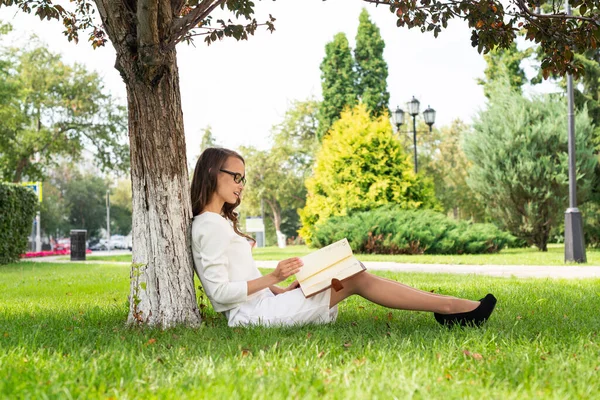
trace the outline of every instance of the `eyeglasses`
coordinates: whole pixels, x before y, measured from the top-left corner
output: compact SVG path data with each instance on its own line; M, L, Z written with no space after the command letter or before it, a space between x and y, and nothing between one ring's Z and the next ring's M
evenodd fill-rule
M243 177L240 173L237 173L222 169L220 169L220 171L228 174L232 176L233 176L234 182L239 184L241 181L245 187L246 184L246 180L244 175Z

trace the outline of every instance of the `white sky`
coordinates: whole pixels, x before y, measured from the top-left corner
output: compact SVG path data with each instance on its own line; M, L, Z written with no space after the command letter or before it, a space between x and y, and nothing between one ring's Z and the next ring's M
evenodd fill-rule
M485 61L470 44L470 31L464 22L455 21L435 40L431 34L396 27L395 18L385 6L376 7L358 0L303 0L259 1L255 2L258 22L266 20L270 13L277 19L275 32L271 35L262 28L247 41L237 42L231 37L206 47L201 36L195 46L178 45L178 58L188 158L197 155L201 137L201 129L210 124L219 144L233 148L250 144L263 148L270 146L268 138L272 126L279 122L291 101L321 96L319 65L324 55L324 46L339 32L345 32L353 48L361 9L365 6L380 30L386 45L384 55L389 67L388 87L391 108L404 105L414 94L421 102L423 110L428 104L437 111L436 127L447 124L457 117L469 122L476 111L486 106L483 91L475 80L483 76ZM79 62L100 73L108 90L125 101L125 85L114 67L114 51L111 45L95 50L84 40L77 45L68 42L62 33L63 27L59 22L40 21L37 17L25 15L13 8L1 7L0 20L11 23L15 29L9 41L16 44L35 33L55 52L61 53L68 63Z

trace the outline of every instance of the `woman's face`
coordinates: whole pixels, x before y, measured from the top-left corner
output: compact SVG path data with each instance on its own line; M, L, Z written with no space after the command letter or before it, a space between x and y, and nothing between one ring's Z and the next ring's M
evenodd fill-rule
M215 194L225 202L231 204L235 204L241 196L244 186L243 182L236 183L232 174L238 173L243 177L245 177L245 167L243 162L237 157L229 157L221 169L218 173L217 182L217 189ZM227 171L229 172L223 172L223 170Z

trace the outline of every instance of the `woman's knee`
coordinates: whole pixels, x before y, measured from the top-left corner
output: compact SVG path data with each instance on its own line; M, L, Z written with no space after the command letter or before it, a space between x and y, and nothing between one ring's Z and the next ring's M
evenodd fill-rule
M368 285L372 277L372 275L365 271L352 276L347 281L353 293L359 293L361 289Z

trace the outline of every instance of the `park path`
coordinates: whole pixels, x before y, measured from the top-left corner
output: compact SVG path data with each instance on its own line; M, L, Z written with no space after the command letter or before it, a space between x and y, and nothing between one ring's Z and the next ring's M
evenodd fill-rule
M382 270L400 272L414 272L439 273L488 275L490 276L528 278L563 278L567 279L600 278L600 266L578 266L574 265L556 266L507 265L467 265L445 264L421 264L366 261L362 262L368 270ZM56 256L52 257L33 258L26 261L45 262L55 262L62 263L70 261L63 256ZM257 260L256 265L260 268L275 268L279 261L267 261ZM91 260L77 263L94 264L105 264L130 265L130 262L115 262ZM119 252L111 251L110 255L123 254L128 254L127 251ZM96 253L105 255L107 253Z

